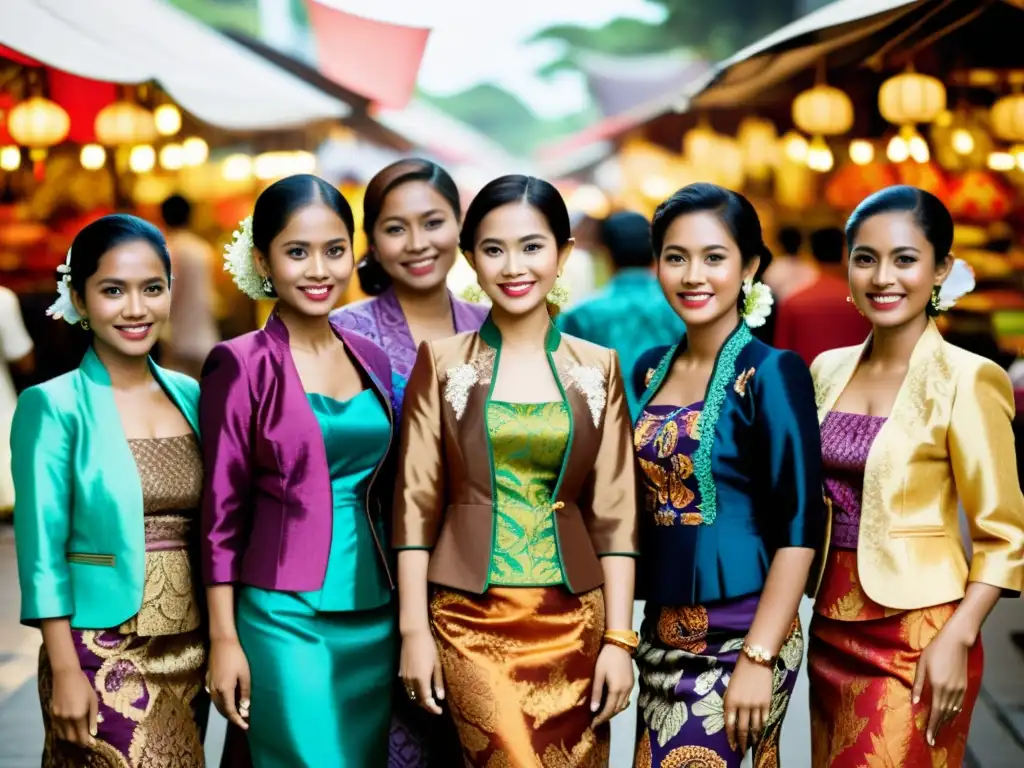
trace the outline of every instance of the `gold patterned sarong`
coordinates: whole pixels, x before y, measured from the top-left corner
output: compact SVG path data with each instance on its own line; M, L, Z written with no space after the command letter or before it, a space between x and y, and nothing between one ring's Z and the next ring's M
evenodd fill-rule
M606 768L609 758L609 727L593 728L589 705L595 666L601 646L605 623L603 592L599 589L577 596L560 586L537 588L493 587L481 596L440 588L431 600L431 615L445 678L446 695L460 735L466 765L475 768Z

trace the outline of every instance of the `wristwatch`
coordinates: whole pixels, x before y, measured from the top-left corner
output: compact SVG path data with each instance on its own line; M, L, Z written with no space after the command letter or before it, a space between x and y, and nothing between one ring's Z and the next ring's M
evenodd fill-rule
M604 642L626 650L630 655L634 655L639 646L640 640L638 633L634 631L616 630L606 630L603 636Z

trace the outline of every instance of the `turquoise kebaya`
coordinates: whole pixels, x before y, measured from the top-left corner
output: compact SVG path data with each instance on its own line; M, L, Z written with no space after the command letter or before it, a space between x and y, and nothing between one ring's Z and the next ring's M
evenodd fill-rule
M290 768L297 765L369 768L386 765L397 635L388 580L380 564L374 537L383 537L383 530L372 530L365 512L366 496L373 474L388 450L392 430L386 412L372 391L367 390L344 402L313 393L307 397L322 430L330 472L333 501L333 529L326 575L322 588L312 592L271 591L249 586L241 587L237 620L239 637L251 669L252 686L249 742L255 768Z

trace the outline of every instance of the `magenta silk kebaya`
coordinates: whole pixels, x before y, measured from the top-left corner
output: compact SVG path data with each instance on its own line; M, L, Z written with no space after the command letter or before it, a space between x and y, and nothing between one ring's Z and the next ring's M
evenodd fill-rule
M199 413L206 471L203 500L202 566L207 585L238 582L264 589L297 592L319 590L323 585L332 538L333 512L331 478L322 434L291 356L287 328L274 312L263 329L215 346L203 369ZM357 366L362 368L393 424L390 362L384 352L373 343L333 322L332 327ZM393 480L392 472L378 471L370 493L366 512L374 531L382 509L389 509ZM378 542L379 554L386 570L385 542Z

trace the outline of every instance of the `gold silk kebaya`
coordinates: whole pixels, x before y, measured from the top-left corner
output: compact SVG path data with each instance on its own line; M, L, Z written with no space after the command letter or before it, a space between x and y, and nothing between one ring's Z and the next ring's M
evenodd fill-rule
M975 581L997 586L1009 593L1019 593L1024 585L1024 497L1019 486L1011 421L1014 413L1012 389L1006 373L995 364L945 342L931 322L912 353L909 368L890 415L872 445L865 467L857 558L858 575L866 596L885 607L906 610L942 605L964 597L967 582ZM824 352L812 365L819 419L824 419L849 383L871 340L861 346ZM974 548L969 567L959 531L958 500L965 511Z

